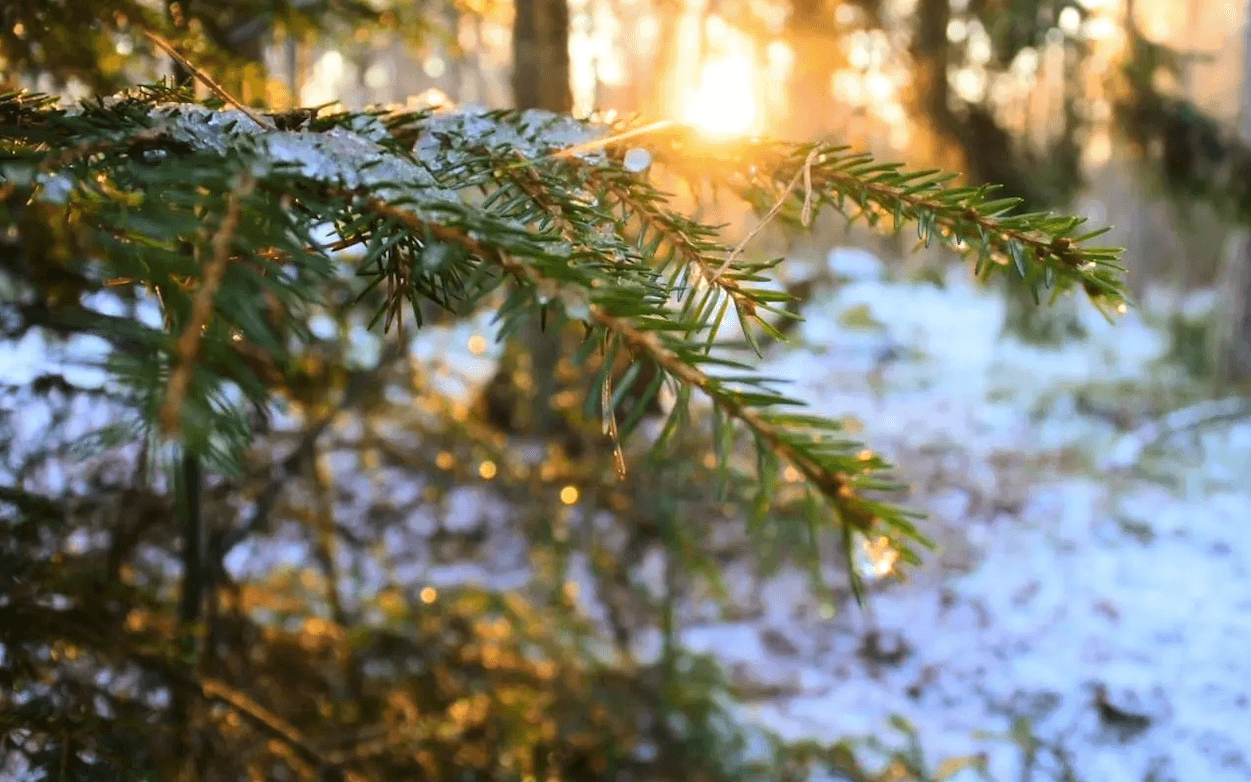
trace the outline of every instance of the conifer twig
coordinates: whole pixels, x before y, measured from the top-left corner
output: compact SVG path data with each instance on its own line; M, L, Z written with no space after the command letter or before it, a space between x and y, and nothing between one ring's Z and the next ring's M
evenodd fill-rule
M547 157L556 159L570 157L581 153L599 149L632 138L672 127L675 123L671 120L661 120L646 125L603 138L577 144L555 152Z
M74 162L118 147L126 144L157 139L167 131L167 127L162 124L138 130L132 134L113 139L95 140L74 145L42 160L36 170L36 174L45 174ZM0 202L5 200L21 185L21 180L13 177L0 186Z
M592 303L587 310L591 320L615 334L631 348L650 357L665 371L687 385L701 391L732 418L738 420L769 446L774 453L790 462L815 488L838 505L846 524L867 533L878 519L852 485L852 477L844 472L832 473L795 448L780 430L754 409L718 389L713 378L683 359L661 341L654 332L637 329L628 319L613 315L598 305ZM480 241L454 227L427 222L409 210L396 207L376 197L366 197L363 208L412 228L423 230L433 239L458 245L482 258L498 265L511 276L528 285L560 285L538 273L533 267L516 259L505 249Z

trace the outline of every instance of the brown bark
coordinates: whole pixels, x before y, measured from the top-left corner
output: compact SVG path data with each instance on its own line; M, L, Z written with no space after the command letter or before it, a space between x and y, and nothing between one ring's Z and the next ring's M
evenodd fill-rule
M1224 343L1221 347L1221 367L1223 380L1238 384L1251 383L1251 236L1244 232L1237 240L1240 246L1229 262L1230 266L1225 276L1226 300L1230 303L1226 312L1227 321Z
M539 108L559 113L569 113L572 108L572 94L570 85L569 34L569 13L566 0L517 0L513 30L513 68L512 83L515 107L519 109Z
M1009 130L1000 124L990 107L979 104L963 105L959 111L953 106L948 76L950 48L946 30L951 17L950 0L919 0L915 30L910 52L914 62L913 83L913 105L928 121L938 140L952 144L964 164L965 178L972 184L999 184L996 197L1017 197L1023 199L1020 211L1036 211L1055 206L1065 189L1065 177L1077 177L1076 171L1061 170L1058 155L1067 153L1062 144L1052 149L1049 158L1038 160L1023 151ZM1009 299L1004 328L1030 341L1053 343L1082 332L1074 311L1067 305L1041 309L1014 265L1007 270ZM935 165L949 166L940 149Z
M553 434L562 428L562 421L550 403L556 391L555 372L563 348L560 328L543 328L539 322L523 324L517 335L511 339L494 377L483 391L478 404L486 421L503 430ZM541 109L568 114L572 108L568 44L569 14L566 0L516 0L513 30L513 67L512 82L515 109ZM523 391L519 380L528 378L529 392Z
M824 0L793 0L789 26L795 52L794 69L791 77L787 125L788 135L809 138L830 131L832 107L831 78L839 51L828 8Z
M1220 362L1222 379L1236 383L1251 383L1251 236L1246 235L1244 230L1244 236L1240 237L1240 249L1228 260L1224 283L1226 287L1225 295L1227 303L1224 345L1220 346ZM1244 66L1240 120L1240 132L1244 141L1251 141L1251 26L1245 24L1251 18L1251 3L1249 3L1244 26Z

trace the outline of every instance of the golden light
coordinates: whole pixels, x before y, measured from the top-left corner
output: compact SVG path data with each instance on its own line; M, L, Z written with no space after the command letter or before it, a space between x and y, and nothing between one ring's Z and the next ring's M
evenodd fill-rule
M755 89L756 71L751 57L741 54L730 54L706 62L701 69L697 85L681 116L681 121L695 127L711 137L726 138L746 135L757 129L760 113Z
M422 602L428 605L433 603L437 598L437 590L431 586L427 586L420 591L419 596Z
M879 578L893 573L900 554L892 547L889 539L880 535L876 540L865 539L862 544L865 552L868 557L873 574Z
M487 346L486 339L481 335L472 335L468 342L468 347L471 353L475 355L480 355L484 353Z
M443 451L438 454L436 458L436 464L440 469L449 470L453 467L455 460L454 456L450 452Z
M489 460L481 463L479 467L479 473L480 477L486 480L491 480L497 473L497 467L495 463Z
M561 489L560 496L561 502L566 505L574 505L578 500L579 496L579 492L577 488L571 485L567 485Z

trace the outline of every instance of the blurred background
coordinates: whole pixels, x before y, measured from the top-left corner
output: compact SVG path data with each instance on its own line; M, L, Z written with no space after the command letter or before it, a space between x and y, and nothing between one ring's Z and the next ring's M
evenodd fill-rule
M705 3L577 0L512 3L288 2L170 3L211 66L226 64L244 100L279 108L337 103L349 110L422 98L497 108L516 106L611 117L635 114L693 124L714 135L760 134L795 140L833 139L887 158L962 171L974 182L998 182L1032 208L1075 209L1118 228L1114 240L1128 248L1135 294L1141 299L1153 280L1186 290L1216 286L1237 215L1238 149L1245 88L1244 7L1237 2L1080 0L710 2ZM127 29L125 2L99 12L119 17L84 43L75 37L38 41L60 1L7 11L8 80L72 96L170 73L169 63ZM1168 190L1206 191L1207 203L1175 204Z
M318 341L303 360L305 383L273 408L244 478L210 478L205 502L219 535L201 670L247 690L365 778L598 779L607 756L631 778L760 778L758 740L722 752L721 733L673 728L659 713L707 726L713 703L789 742L889 736L853 745L864 767L829 779L1230 780L1251 778L1251 424L1251 249L1251 37L1247 3L1228 0L523 0L39 1L0 6L0 81L78 99L183 73L139 33L159 28L243 102L277 111L304 105L355 110L378 105L543 109L606 121L635 115L690 125L711 142L756 135L841 142L917 168L941 167L1025 200L1024 209L1072 212L1115 227L1105 243L1124 246L1135 305L1112 326L1081 298L1040 309L1014 281L980 286L952 254L826 216L806 234L768 227L746 249L761 259L785 255L779 278L805 319L766 352L761 371L797 380L791 391L895 459L941 548L907 581L869 544L859 559L875 590L869 611L814 598L807 566L787 559L787 541L744 533L742 513L707 492L714 461L698 431L660 464L640 463L619 483L607 452L543 419L542 409L581 410L578 374L548 334L497 345L491 312L442 319L388 341L366 329L347 273L308 323ZM6 482L68 504L71 522L11 557L18 563L53 552L67 577L112 577L149 596L125 618L133 632L167 638L181 571L169 480L138 471L148 452L123 438L87 453L74 444L111 423L98 347L25 326L7 329L0 344ZM199 777L296 778L300 763L235 725L200 744ZM65 684L87 653L50 645L40 664L58 672L24 695L1 679L8 750L32 738L21 730L83 694ZM679 204L737 242L757 219L689 174L650 171ZM594 677L544 645L559 633L608 640L590 656L614 664ZM45 746L0 771L66 768L67 729L50 721ZM151 319L153 303L83 292L83 307ZM163 682L116 675L107 688L145 691L162 709ZM122 744L116 753L173 769L159 747ZM725 671L724 680L688 660L674 689L675 645ZM5 244L4 298L18 298L17 251ZM585 746L559 744L586 719L605 732ZM471 731L494 720L533 728L499 737ZM560 762L519 757L556 744Z

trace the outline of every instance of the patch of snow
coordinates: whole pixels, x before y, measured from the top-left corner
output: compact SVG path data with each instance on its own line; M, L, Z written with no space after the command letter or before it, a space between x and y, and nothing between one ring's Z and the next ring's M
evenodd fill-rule
M862 281L866 282L882 280L884 275L884 263L875 255L858 247L837 247L828 252L826 266L828 271L833 277L853 281Z
M383 346L383 337L375 330L370 330L364 322L355 322L349 327L345 360L348 367L354 370L365 370L377 367L380 360Z
M650 167L652 160L651 154L648 150L641 148L632 148L626 152L623 161L623 167L628 171L636 173L642 172Z
M1080 779L1141 782L1154 771L1181 779L1232 780L1251 776L1251 707L1245 685L1251 678L1251 526L1251 422L1204 429L1186 460L1171 464L1181 481L1176 490L1126 476L1116 480L1037 475L1018 517L972 518L971 493L997 491L991 456L1042 454L1072 447L1096 457L1115 440L1108 423L1079 414L1070 401L1051 404L1037 421L1029 411L1053 389L1093 381L1145 379L1167 350L1167 336L1132 313L1110 327L1086 304L1080 309L1091 336L1058 349L1036 348L999 335L1005 306L999 293L972 285L963 269L949 275L947 289L863 279L808 304L797 347L776 349L761 368L766 374L798 378L794 392L828 416L852 415L864 424L863 439L877 446L956 448L963 456L964 483L943 487L925 503L938 523L966 529L980 553L971 571L947 574L941 589L892 586L871 596L872 618L853 614L837 624L804 694L756 703L744 713L787 737L832 740L851 734L885 734L890 713L902 714L914 723L929 758L985 751L995 780L1020 778L1022 755L1010 742L975 739L974 731L1006 731L1012 716L1029 716L1041 741L1063 744ZM682 639L734 666L780 670L796 664L760 644L755 622L688 629ZM865 336L839 324L839 313L863 303L906 351L884 371L885 386L875 398L863 382ZM896 664L870 665L849 653L870 628L899 635L914 651ZM1103 684L1113 705L1150 718L1144 735L1122 743L1102 721L1094 704L1094 684ZM832 631L795 620L787 635ZM822 670L838 682L819 693L814 686ZM1027 694L1050 708L1024 715ZM772 612L774 625L788 612Z
M339 334L339 328L337 322L332 318L322 313L314 314L309 320L308 325L310 331L316 338L327 341L333 340L337 338Z

